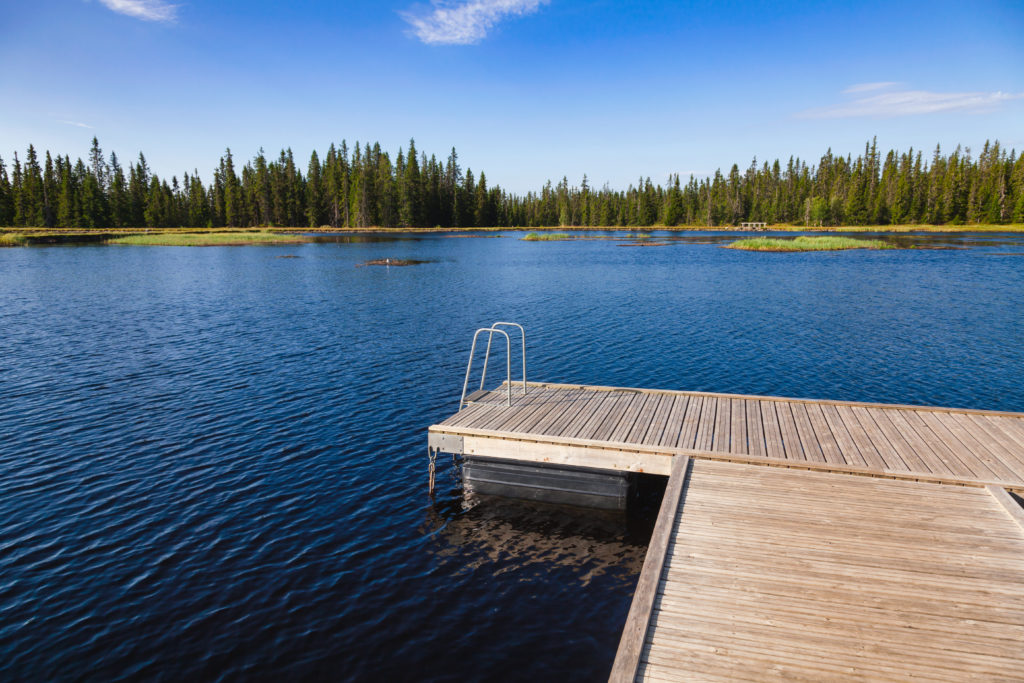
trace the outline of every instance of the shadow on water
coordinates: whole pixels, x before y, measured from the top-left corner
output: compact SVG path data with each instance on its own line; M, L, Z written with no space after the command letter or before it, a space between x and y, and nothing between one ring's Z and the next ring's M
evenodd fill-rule
M473 556L465 562L464 571L473 572L490 565L492 575L530 568L548 570L558 567L575 577L579 586L586 586L595 578L611 570L635 577L639 575L664 492L667 478L653 475L638 475L638 481L627 511L603 510L466 492L458 483L447 496L430 507L423 532L435 535L436 544L432 551L441 558Z

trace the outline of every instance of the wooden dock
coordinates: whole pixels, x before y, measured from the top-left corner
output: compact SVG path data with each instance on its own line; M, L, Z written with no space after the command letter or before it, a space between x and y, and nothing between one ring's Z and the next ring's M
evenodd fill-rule
M668 475L673 454L686 454L698 457L955 484L994 485L1024 490L1024 414L771 397L532 383L524 396L518 383L509 408L503 389L471 395L470 406L429 429L429 433L463 440L463 454Z
M1024 414L785 398L533 383L525 395L519 385L509 407L505 391L476 392L465 409L429 429L431 449L511 461L671 475L613 668L611 680L756 680L786 678L806 680L1024 680L1024 511L1010 491L1024 493Z

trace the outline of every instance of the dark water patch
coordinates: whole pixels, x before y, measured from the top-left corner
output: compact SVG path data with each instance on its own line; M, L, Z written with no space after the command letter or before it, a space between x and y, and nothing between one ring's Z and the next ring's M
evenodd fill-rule
M668 242L652 242L641 241L633 243L621 243L616 246L623 247L649 247L668 246L671 244Z
M444 238L453 239L493 239L505 237L505 235L497 234L492 234L473 233L469 234L457 234L443 235Z

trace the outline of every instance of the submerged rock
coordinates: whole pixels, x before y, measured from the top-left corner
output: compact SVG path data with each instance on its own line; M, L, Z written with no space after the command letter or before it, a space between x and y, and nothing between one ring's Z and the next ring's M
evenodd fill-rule
M386 258L382 259L375 259L363 263L357 264L357 267L366 266L409 266L422 264L432 262L428 260L406 259L399 259Z

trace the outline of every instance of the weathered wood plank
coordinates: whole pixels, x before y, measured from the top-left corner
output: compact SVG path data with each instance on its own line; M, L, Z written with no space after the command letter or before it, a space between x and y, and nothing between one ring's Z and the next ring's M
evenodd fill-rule
M1015 480L1024 480L1024 450L1011 438L990 421L974 415L949 414L949 419L956 420L963 428L977 437L985 446L988 452L991 453L1007 466L1013 470Z
M596 395L587 393L581 399L582 406L572 417L569 421L562 425L558 436L575 436L578 432L595 413L599 411L606 402L611 399L612 395Z
M872 440L869 436L861 420L850 406L833 406L853 440L859 454L866 462L865 466L877 469L879 471L886 471L888 467L884 459L879 453Z
M631 402L624 414L620 422L608 437L608 440L614 442L625 442L628 436L636 427L638 418L641 412L651 403L656 401L661 397L651 394L643 394L638 396L635 401Z
M790 406L798 437L805 456L810 460L816 462L826 462L818 438L813 429L804 403L795 403Z
M693 397L685 396L675 396L673 402L672 407L665 427L657 444L661 446L675 447L680 438L683 426L683 422L691 401Z
M804 454L797 431L791 405L783 403L777 403L775 407L781 431L786 460L801 461L809 460Z
M836 406L825 405L821 407L823 416L837 444L845 464L864 467L869 466L841 417Z
M699 460L694 460L651 618L638 672L660 676L761 679L780 676L801 680L859 677L903 679L916 677L944 680L1015 678L1024 665L1024 562L1024 532L991 501L994 495L1016 504L1003 489L963 488ZM852 433L836 439L837 448L854 446ZM842 415L822 407L821 417L839 420Z
M533 411L544 408L557 398L560 392L548 391L538 391L529 394L510 408L496 405L494 411L486 415L486 420L474 420L465 426L476 428L493 429L508 429L510 425L514 425L520 422Z
M717 406L713 436L713 441L710 447L710 450L726 453L730 453L731 417L731 399L715 399Z
M748 454L750 450L747 435L747 419L745 401L741 399L730 399L731 420L729 453Z
M529 433L531 427L553 413L559 413L566 408L568 392L544 397L538 397L532 401L527 399L524 406L510 419L498 428L504 431Z
M751 400L743 401L746 412L747 438L747 453L756 456L761 456L766 454L766 448L764 432L764 420L761 413L761 405L759 401Z
M565 435L575 438L581 438L592 439L599 429L610 420L614 410L624 402L629 400L631 396L626 394L618 393L613 394L609 394L607 398L603 400L600 407L583 425L579 427L575 435Z
M783 441L782 433L776 409L776 404L773 402L763 402L759 401L760 414L762 419L762 426L765 442L765 455L770 458L785 459L786 456Z
M978 476L987 478L991 477L1010 480L1016 478L1017 474L1010 466L989 453L995 445L989 437L982 432L975 434L964 428L957 415L949 413L920 413L921 417L944 443L962 459L970 457L969 467ZM981 465L985 469L978 469Z
M837 464L847 464L842 452L820 405L816 404L805 404L808 416L819 446L826 462Z
M555 424L575 414L582 405L581 394L567 393L557 404L552 406L545 412L538 412L518 426L515 431L532 434L549 434ZM557 435L556 431L553 435Z
M676 513L681 503L689 470L689 458L682 456L673 459L671 472L638 582L620 641L609 680L613 683L632 683L637 674L655 600L660 585L665 559L674 534Z
M922 461L914 447L903 434L913 431L896 415L891 412L869 407L867 411L875 421L878 429L885 437L904 463L907 471L926 473L936 473L947 474L949 470L937 461L926 464Z
M662 404L671 397L664 395L649 395L645 401L644 405L638 414L633 426L622 440L628 443L642 443L645 435L650 428Z
M673 407L677 399L680 398L685 401L686 397L679 397L667 395L662 398L646 432L639 442L646 445L657 445L661 443L663 435L667 428L672 415Z
M636 391L650 393L665 393L708 396L719 398L731 398L766 400L788 403L795 402L851 406L872 407L887 409L917 410L960 413L1024 419L1024 412L1001 411L937 406L927 406L904 404L892 404L789 397L718 393L714 392L699 392L663 389L634 388L542 382L528 382L529 386L540 386L565 389L580 388L592 391Z
M714 441L714 427L716 420L716 413L718 409L718 399L713 397L704 397L698 430L696 437L696 444L695 449L703 451L711 451Z
M881 470L885 472L904 472L910 470L902 458L882 431L873 417L865 407L855 406L837 406L837 408L844 408L850 410L875 451L877 452L883 463Z
M915 411L891 411L890 415L897 414L915 431L907 433L908 441L913 440L917 451L921 453L928 452L930 456L938 459L949 473L959 476L973 477L981 473L973 471L978 465L973 458L967 457L962 449L954 449L948 444L936 433L935 426L930 420L931 414ZM992 475L986 470L987 476Z
M611 441L610 436L613 432L624 419L630 409L635 404L643 400L644 395L638 393L624 396L623 396L612 410L608 417L597 429L592 439L596 441Z
M1006 512L1016 523L1020 528L1024 533L1024 509L1004 488L988 485L986 489Z

